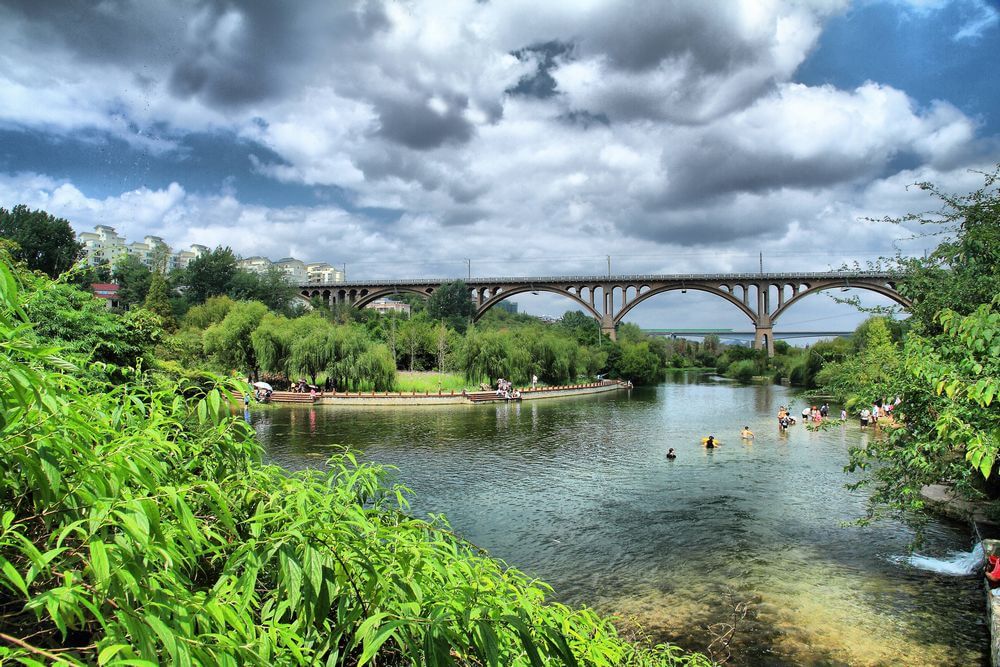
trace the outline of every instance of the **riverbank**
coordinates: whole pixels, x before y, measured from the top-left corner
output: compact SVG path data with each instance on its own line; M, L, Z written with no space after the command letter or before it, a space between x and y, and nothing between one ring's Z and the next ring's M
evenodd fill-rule
M293 392L273 392L269 402L276 404L299 404L348 406L459 405L470 405L495 402L526 401L583 396L627 389L629 384L618 381L605 380L601 382L569 385L517 389L519 398L505 398L492 391L469 392L456 390L419 393L415 391L407 392L338 392L313 395Z

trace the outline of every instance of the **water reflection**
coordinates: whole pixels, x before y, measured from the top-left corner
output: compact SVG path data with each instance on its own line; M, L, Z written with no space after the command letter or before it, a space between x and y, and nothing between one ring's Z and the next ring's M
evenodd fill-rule
M891 559L905 553L911 533L891 521L869 529L840 525L864 514L865 496L844 489L847 450L877 436L850 423L822 431L808 431L801 423L781 432L775 418L778 406L804 404L790 389L777 386L743 387L708 377L687 375L675 382L612 396L466 407L375 409L300 408L274 409L252 417L272 459L292 469L320 464L336 443L363 449L367 458L399 467L399 475L414 492L413 513L445 512L456 530L500 558L555 585L558 600L592 605L643 627L656 640L674 641L693 649L708 649L716 624L737 622L731 664L765 665L834 664L979 664L987 641L982 615L982 593L975 579L933 575ZM930 527L926 551L931 554L967 548L970 539L964 527L939 522ZM700 438L712 433L724 444L713 451L701 447ZM757 439L743 443L738 434L748 424ZM664 458L669 446L678 450L675 462Z

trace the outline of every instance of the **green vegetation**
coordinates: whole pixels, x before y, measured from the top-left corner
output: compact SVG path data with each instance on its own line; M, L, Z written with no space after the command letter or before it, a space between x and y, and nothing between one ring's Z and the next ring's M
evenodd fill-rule
M579 665L709 665L708 659L667 646L641 647L623 640L610 622L591 611L545 602L549 589L514 569L507 569L449 531L443 521L425 522L406 516L406 489L388 484L384 468L358 463L349 452L331 458L328 472L290 473L264 464L249 427L229 413L239 386L218 385L202 374L198 383L151 370L148 347L122 349L135 325L128 317L87 309L81 292L24 273L23 292L6 261L0 261L0 662L80 664ZM227 303L220 298L197 314L209 340L245 330L245 323L276 316L252 304ZM43 305L60 321L43 323L60 334L52 338L28 314ZM83 307L86 319L52 306L51 295ZM81 341L72 349L58 349L55 339ZM337 337L335 349L350 349L354 342ZM136 311L155 326L158 317L140 309ZM158 337L155 331L145 331L147 346Z
M53 216L41 210L30 210L24 205L16 205L10 210L0 207L0 237L13 241L17 245L10 250L14 260L24 262L29 269L41 271L51 277L55 277L70 269L80 254L82 247L77 241L68 221Z
M893 222L918 221L942 230L946 240L926 258L900 260L898 289L915 303L905 327L875 317L859 328L855 354L825 366L816 378L833 393L860 405L900 394L902 402L894 414L897 424L883 437L870 440L867 448L852 451L850 469L868 472L861 484L872 490L868 518L923 508L920 489L927 484L948 484L970 499L1000 499L1000 484L995 463L1000 447L1000 305L1000 184L996 172L985 175L984 188L967 195L946 194L926 182L917 185L943 203L942 209L931 214L913 214Z
M396 391L409 392L414 391L418 393L436 393L439 389L445 392L455 391L459 392L465 389L469 388L463 375L455 373L419 372L402 371L397 373L395 387Z

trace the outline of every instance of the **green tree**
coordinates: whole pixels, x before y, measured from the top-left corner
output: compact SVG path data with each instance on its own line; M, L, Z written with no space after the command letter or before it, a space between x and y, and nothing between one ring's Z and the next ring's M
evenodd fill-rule
M204 303L191 307L184 316L182 323L187 328L206 329L224 319L235 303L232 299L225 295L208 298Z
M288 314L292 314L292 305L296 298L296 287L289 283L284 273L279 268L272 266L265 273L261 274L238 268L232 275L225 287L225 293L235 300L252 300L261 302L268 306L272 311Z
M922 508L921 487L933 483L949 485L969 497L1000 496L995 463L998 444L997 360L1000 356L996 296L1000 291L1000 165L995 172L984 175L984 187L968 195L947 194L928 183L917 184L944 204L935 214L913 214L892 222L919 222L940 227L946 240L925 259L900 261L899 291L913 301L912 325L904 337L903 361L892 393L901 395L899 427L892 430L889 437L870 442L868 448L852 450L851 468L869 472L860 483L871 488L869 517L879 517L886 511ZM868 392L882 392L874 385Z
M317 383L318 374L328 368L336 359L337 345L335 326L319 314L299 318L293 321L293 333L289 346L291 373L309 375L313 385Z
M134 255L126 255L117 262L112 271L113 280L119 285L118 296L123 308L126 309L143 304L145 300L152 282L153 273Z
M470 295L470 290L465 282L461 280L456 281L442 285L428 299L426 308L427 312L432 319L445 321L451 327L460 332L464 332L475 313L475 306Z
M528 380L531 361L528 351L515 342L513 338L505 333L494 331L481 331L475 327L470 327L467 331L462 347L460 363L467 380L474 382L486 381L492 383L498 378L502 377L516 383L523 384Z
M232 281L238 270L236 257L228 246L224 248L220 246L211 251L200 256L191 261L184 273L183 280L186 286L186 295L191 303L198 304L202 303L210 297L227 294L230 288Z
M887 397L894 397L898 392L902 350L893 341L889 319L883 317L871 317L859 326L853 340L858 347L858 353L840 356L840 360L825 364L816 375L816 381L826 393L832 394L850 406L868 406Z
M251 335L251 341L256 356L263 372L281 375L292 380L291 365L291 344L295 337L293 322L282 315L269 312L262 318L260 323Z
M636 384L653 384L663 380L663 371L659 357L650 350L647 342L621 345L621 356L613 373L620 378L629 380Z
M174 331L177 327L169 297L167 282L162 273L156 271L153 275L144 303L144 308L160 317L163 327L167 331Z
M268 311L266 306L258 302L238 302L231 307L222 321L209 327L205 332L203 338L205 353L213 357L220 366L229 370L248 373L254 380L258 377L259 365L252 341L252 334Z
M417 370L417 358L432 349L433 332L430 323L422 316L417 316L401 322L399 327L397 336L400 348L406 355L408 359L408 367L410 371Z
M64 349L85 356L92 362L108 363L123 367L136 367L162 337L159 318L141 309L128 317L116 315L108 310L104 301L96 298L88 291L83 291L69 284L44 282L34 284L35 289L26 296L25 309L35 323L34 331L41 339L61 345Z
M41 271L53 278L70 269L81 255L82 245L76 241L75 234L67 220L55 217L43 210L29 210L24 204L14 206L11 210L0 207L0 236L14 241L18 247L12 254L14 259L25 262L29 269Z

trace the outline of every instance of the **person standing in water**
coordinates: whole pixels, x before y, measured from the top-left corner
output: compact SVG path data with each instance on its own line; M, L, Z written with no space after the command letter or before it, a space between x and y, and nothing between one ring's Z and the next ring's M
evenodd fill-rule
M715 448L715 442L714 435L710 435L705 442L705 447L708 448Z
M668 453L667 451L666 458L669 459L674 459L677 457L676 456L674 448L669 448Z
M741 432L741 438L751 440L755 437L751 430L750 430L748 425L746 424Z

